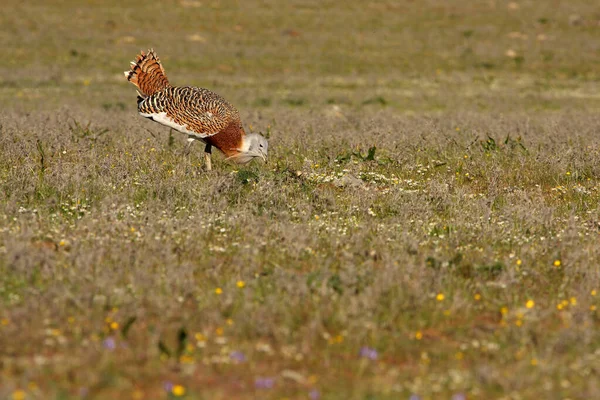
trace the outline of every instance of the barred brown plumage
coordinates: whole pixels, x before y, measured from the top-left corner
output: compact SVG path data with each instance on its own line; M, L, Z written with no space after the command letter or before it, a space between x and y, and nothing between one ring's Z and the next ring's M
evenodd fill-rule
M126 78L139 88L138 95L138 112L143 116L157 122L175 129L188 135L188 147L195 139L206 143L205 156L207 169L211 170L211 160L210 156L212 145L224 153L228 158L239 163L246 163L257 157L261 158L266 161L268 146L267 140L259 134L246 135L241 122L239 113L236 108L219 95L207 89L187 86L179 87L174 87L170 85L159 59L152 49L147 53L141 52L132 63L130 71L125 71Z
M139 112L143 114L154 114L164 112L178 125L185 125L187 129L200 135L209 136L222 130L232 121L240 121L239 112L218 94L204 88L186 87L167 87L153 95L139 100L138 105Z

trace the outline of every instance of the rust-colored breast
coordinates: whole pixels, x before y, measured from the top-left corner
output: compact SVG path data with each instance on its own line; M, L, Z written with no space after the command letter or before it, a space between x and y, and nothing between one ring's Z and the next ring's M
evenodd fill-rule
M238 150L242 144L242 137L244 133L239 121L233 121L224 129L216 134L203 139L206 143L211 145L220 150L228 157L238 154Z

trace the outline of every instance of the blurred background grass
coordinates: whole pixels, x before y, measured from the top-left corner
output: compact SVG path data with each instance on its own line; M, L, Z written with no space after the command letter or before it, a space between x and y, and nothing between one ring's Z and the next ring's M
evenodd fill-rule
M265 107L277 105L320 107L331 103L390 105L406 111L441 111L467 107L490 108L490 99L495 109L555 109L571 106L597 109L600 51L598 36L600 13L597 3L586 1L432 1L348 1L342 5L332 1L201 1L193 0L150 2L49 2L8 0L0 17L0 39L3 44L3 56L0 62L0 101L23 107L51 107L72 103L100 106L113 103L135 106L121 73L141 49L154 48L161 57L171 80L174 84L207 86L219 90L241 107Z

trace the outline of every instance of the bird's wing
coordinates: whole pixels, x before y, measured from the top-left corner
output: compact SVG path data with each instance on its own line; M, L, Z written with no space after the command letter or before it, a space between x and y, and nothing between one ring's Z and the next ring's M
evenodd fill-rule
M186 134L201 139L214 135L225 129L237 112L231 105L215 93L205 89L189 87L171 87L139 101L138 110L141 115Z

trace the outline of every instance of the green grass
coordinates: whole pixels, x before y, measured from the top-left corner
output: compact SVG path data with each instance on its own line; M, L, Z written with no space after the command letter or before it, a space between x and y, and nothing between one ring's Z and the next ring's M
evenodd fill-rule
M0 65L0 262L0 398L235 399L397 399L416 394L425 399L445 399L463 393L470 399L586 399L600 396L594 377L599 355L600 251L598 244L600 154L598 81L594 7L586 2L511 5L507 2L351 2L342 7L333 2L180 2L147 5L15 3L0 17L6 46ZM269 163L238 167L215 155L214 172L203 171L201 145L195 145L189 158L181 156L185 137L137 116L134 88L121 77L138 50L152 47L157 50L173 83L202 85L220 92L240 109L247 130L266 134L270 141Z

